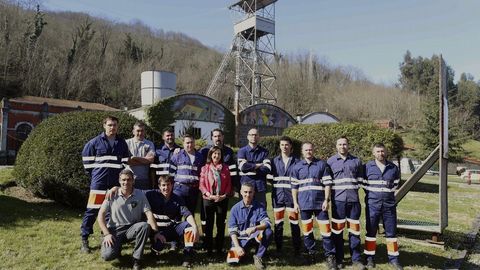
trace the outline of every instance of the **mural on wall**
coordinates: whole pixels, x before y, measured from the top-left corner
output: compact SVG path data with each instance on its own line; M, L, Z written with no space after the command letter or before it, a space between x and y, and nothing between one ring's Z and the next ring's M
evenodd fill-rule
M198 95L185 95L177 98L173 105L174 117L177 119L196 120L200 121L217 122L224 123L225 115L224 110L220 107L208 99Z
M241 116L241 123L244 125L262 126L266 126L280 128L285 128L294 125L294 119L284 111L275 106L270 105L266 104L261 104L252 106L242 111Z

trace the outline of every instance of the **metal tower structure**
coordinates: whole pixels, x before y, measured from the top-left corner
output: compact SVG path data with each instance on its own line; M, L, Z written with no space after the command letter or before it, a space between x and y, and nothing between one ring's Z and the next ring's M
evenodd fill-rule
M258 103L267 103L276 104L277 94L275 83L276 76L273 66L276 60L275 39L275 3L278 0L238 0L229 7L234 16L234 36L231 47L224 57L206 92L207 96L214 97L220 95L220 92L229 92L228 82L234 82L235 102L235 109L237 116L239 110ZM234 69L234 77L230 75Z

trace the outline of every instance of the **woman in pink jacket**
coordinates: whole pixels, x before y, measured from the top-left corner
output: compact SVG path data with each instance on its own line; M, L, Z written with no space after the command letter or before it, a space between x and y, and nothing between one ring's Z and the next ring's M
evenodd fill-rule
M202 194L203 201L203 205L206 217L205 242L205 247L210 255L213 249L212 245L213 239L213 226L216 214L217 237L216 235L216 252L223 255L223 251L225 228L225 222L228 209L228 197L230 197L232 193L232 184L228 165L223 163L223 154L221 148L214 146L208 151L206 165L202 167L200 177L200 184L199 188Z

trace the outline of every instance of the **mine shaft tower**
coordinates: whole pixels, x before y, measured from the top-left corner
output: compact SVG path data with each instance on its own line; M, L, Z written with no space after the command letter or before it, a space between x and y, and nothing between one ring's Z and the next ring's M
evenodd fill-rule
M212 80L206 92L207 96L213 97L217 91L230 91L225 87L226 83L227 73L233 69L235 74L234 81L235 105L235 110L238 115L238 110L243 109L251 105L262 103L266 103L275 104L277 99L277 92L275 83L276 75L273 66L276 60L275 39L275 3L278 0L238 0L228 8L233 12L234 20L234 37L229 51L225 54L220 66Z

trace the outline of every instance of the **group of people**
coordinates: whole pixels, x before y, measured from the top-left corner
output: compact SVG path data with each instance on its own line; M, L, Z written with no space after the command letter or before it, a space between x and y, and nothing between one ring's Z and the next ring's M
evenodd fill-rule
M381 219L384 225L389 263L396 269L401 269L396 234L396 209L394 193L399 183L400 177L398 167L386 159L386 147L380 143L374 145L372 151L374 159L365 165L356 157L349 153L349 144L347 137L339 137L336 143L337 154L324 161L314 157L314 145L306 141L302 146L302 158L293 156L293 144L290 138L281 136L279 144L281 154L270 160L268 150L259 145L260 135L257 128L250 129L247 136L248 144L238 150L236 157L233 150L224 144L224 135L221 129L211 130L212 145L196 150L194 137L187 135L183 136L183 148L176 145L172 128L164 130L162 136L164 144L156 149L153 143L145 139L145 125L138 121L133 128L134 137L125 141L117 135L119 119L109 116L103 122L104 132L87 143L82 153L84 166L91 179L89 199L81 228L82 243L81 251L90 252L88 238L93 232L93 224L97 219L102 232L101 256L107 261L119 256L124 241L135 239L133 258L134 269L140 269L140 262L146 242L150 239L152 251L158 253L168 244L173 245L184 242L184 266L191 267L194 260L194 244L203 233L203 246L209 255L215 251L220 254L227 254L227 264L237 264L252 246L256 248L253 259L256 269L265 269L263 258L270 243L274 240L278 254L283 251L283 230L285 213L288 217L294 253L300 256L302 230L305 254L313 263L317 254L313 232L315 217L321 234L328 269L340 269L344 267L344 242L343 231L347 229L352 264L356 269L375 268L376 236ZM364 247L364 259L361 254L360 223L361 207L358 188L365 189L366 233ZM267 212L267 182L272 184L273 227ZM198 200L200 204L201 232L197 226L194 216ZM224 250L226 224L231 241L231 247L228 251ZM240 200L229 209L229 200ZM218 231L214 242L213 236L214 224Z

